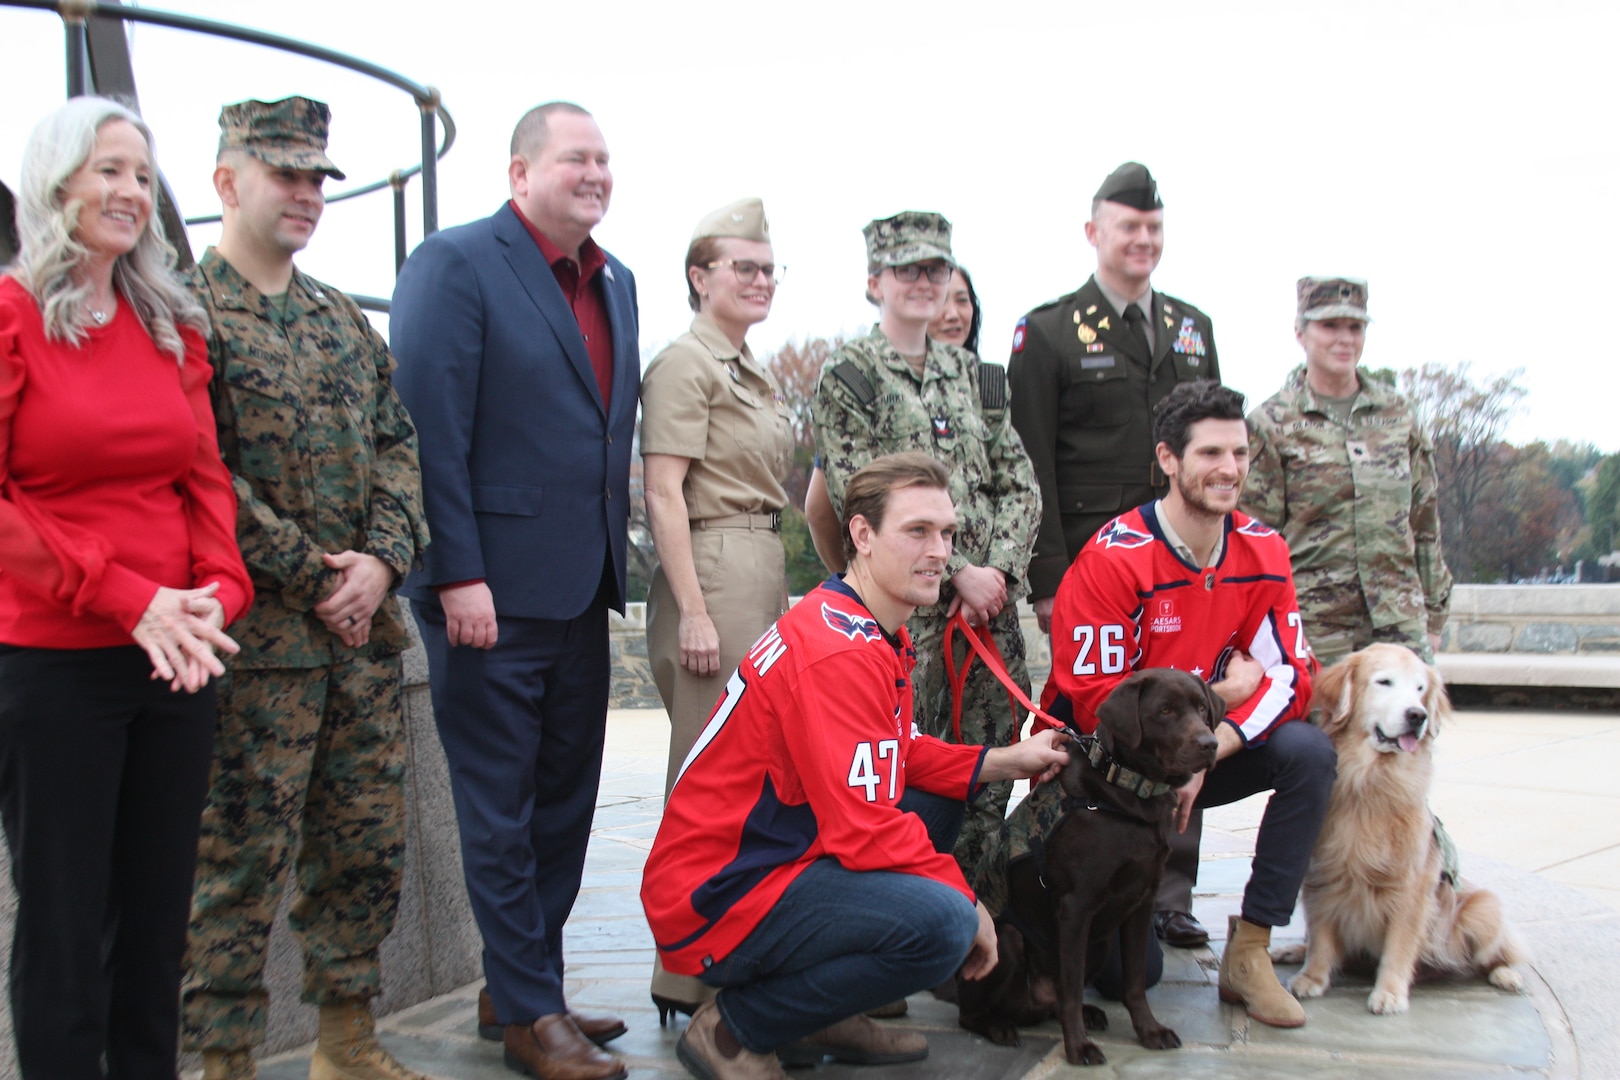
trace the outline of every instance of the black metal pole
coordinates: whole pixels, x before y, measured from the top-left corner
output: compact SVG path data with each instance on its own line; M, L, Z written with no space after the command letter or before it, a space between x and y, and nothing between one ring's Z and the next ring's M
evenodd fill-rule
M396 258L396 274L403 265L407 254L406 212L405 193L407 178L403 172L397 170L390 176L390 184L393 193L394 231Z
M422 115L422 166L421 170L424 230L424 239L438 231L437 182L437 144L436 119L440 98L438 90L430 85L428 97L418 101Z
M65 30L67 97L84 96L87 92L87 66L88 44L86 19L83 10L73 5L64 4L62 14Z

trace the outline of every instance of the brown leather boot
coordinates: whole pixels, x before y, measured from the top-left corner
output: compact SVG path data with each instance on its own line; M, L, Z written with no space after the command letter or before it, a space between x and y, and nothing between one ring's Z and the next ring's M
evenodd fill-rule
M1269 953L1270 928L1247 922L1234 915L1229 917L1228 939L1221 961L1218 984L1220 999L1226 1002L1245 1005L1250 1017L1267 1025L1284 1028L1300 1027L1306 1023L1305 1012L1298 1000L1281 985L1275 974Z
M928 1043L921 1034L904 1028L880 1026L863 1015L856 1015L779 1049L777 1057L790 1066L813 1065L828 1057L839 1062L868 1065L891 1064L920 1060L928 1056Z
M597 1045L602 1046L627 1032L627 1026L620 1018L609 1016L593 1016L570 1011L569 1015L585 1037ZM478 997L478 1032L481 1038L493 1041L502 1041L505 1027L499 1023L492 999L486 987L480 989Z
M727 1057L716 1044L716 1030L722 1020L716 1003L711 999L697 1008L677 1044L676 1051L678 1059L695 1076L703 1080L787 1080L787 1075L775 1055L756 1053L740 1046L737 1055Z
M256 1063L251 1050L241 1049L228 1050L210 1049L202 1051L203 1071L201 1080L257 1080Z
M339 1003L320 1006L318 1042L311 1059L309 1080L430 1080L426 1076L404 1066L377 1041L373 1018L367 1000L352 999Z
M628 1072L619 1057L602 1050L587 1039L567 1013L557 1013L538 1018L531 1024L508 1024L503 1029L504 1059L508 1069L542 1080L623 1080Z

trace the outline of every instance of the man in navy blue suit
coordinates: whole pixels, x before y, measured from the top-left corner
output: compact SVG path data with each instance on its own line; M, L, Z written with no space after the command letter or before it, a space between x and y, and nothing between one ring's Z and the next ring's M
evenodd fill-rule
M390 341L399 364L396 385L418 427L426 511L433 539L422 569L405 583L427 649L436 722L450 767L468 892L483 939L487 993L480 995L480 1032L504 1040L507 1067L548 1080L606 1080L626 1075L622 1061L599 1046L626 1030L621 1020L572 1013L564 1002L562 929L578 893L600 775L610 678L607 610L624 610L629 468L639 384L638 312L633 275L589 237L608 209L613 185L605 140L591 115L576 105L556 101L527 112L514 130L509 168L511 200L490 218L434 234L416 250L400 272L393 299Z

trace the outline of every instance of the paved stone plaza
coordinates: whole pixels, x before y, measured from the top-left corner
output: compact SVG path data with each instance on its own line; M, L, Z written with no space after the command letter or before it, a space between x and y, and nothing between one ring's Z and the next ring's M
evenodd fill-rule
M1110 1062L1087 1073L1100 1078L1364 1078L1620 1077L1620 998L1612 974L1620 959L1620 798L1613 781L1620 762L1620 716L1471 711L1460 714L1441 735L1435 806L1463 850L1465 875L1500 892L1535 954L1527 995L1507 995L1481 982L1427 983L1415 989L1408 1015L1378 1018L1364 1009L1368 980L1343 979L1323 999L1307 1002L1308 1026L1285 1032L1250 1023L1243 1010L1219 1003L1214 985L1220 940L1199 951L1170 950L1164 981L1149 994L1156 1012L1184 1041L1180 1051L1149 1052L1136 1045L1123 1007L1108 1005L1112 1030L1097 1038ZM657 826L667 730L661 711L623 710L610 721L608 758L583 892L569 928L570 1003L624 1015L632 1030L611 1046L629 1061L632 1077L661 1080L686 1076L673 1054L680 1027L660 1029L646 990L653 949L637 898L641 867ZM921 994L913 996L905 1023L928 1033L932 1054L923 1062L887 1068L821 1067L798 1074L810 1078L1034 1080L1068 1072L1055 1022L1029 1030L1020 1049L998 1048L957 1028L954 1007ZM475 1037L475 984L388 1017L384 1038L404 1060L442 1080L507 1080L499 1046ZM1209 813L1195 913L1215 933L1237 907L1262 803L1257 799ZM308 1048L269 1058L260 1074L267 1080L300 1080L307 1075ZM1298 918L1277 940L1298 938Z

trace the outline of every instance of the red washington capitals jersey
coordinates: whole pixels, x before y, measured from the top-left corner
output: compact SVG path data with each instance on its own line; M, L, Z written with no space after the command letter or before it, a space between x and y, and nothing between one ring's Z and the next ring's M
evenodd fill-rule
M907 785L960 800L971 797L985 748L950 744L919 734L913 725L911 671L915 657L903 626L898 639L888 637L852 589L833 578L803 598L755 644L735 673L678 775L643 874L642 903L666 969L692 975L729 954L760 922L792 881L816 859L831 856L849 870L911 873L937 880L974 898L951 855L935 852L920 818L895 807Z
M1237 511L1226 517L1224 550L1217 566L1199 569L1181 560L1165 537L1156 513L1157 503L1150 503L1115 518L1089 541L1064 576L1055 598L1052 625L1053 669L1043 693L1043 705L1049 712L1061 693L1072 705L1077 726L1088 733L1096 726L1096 709L1126 674L1148 668L1177 668L1213 683L1223 679L1227 662L1236 648L1248 653L1266 669L1259 688L1249 699L1228 710L1226 717L1249 746L1263 741L1277 724L1307 715L1314 664L1298 612L1287 544L1273 529Z

